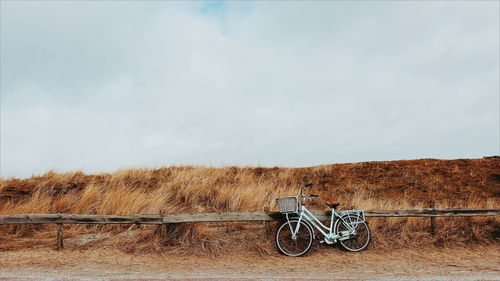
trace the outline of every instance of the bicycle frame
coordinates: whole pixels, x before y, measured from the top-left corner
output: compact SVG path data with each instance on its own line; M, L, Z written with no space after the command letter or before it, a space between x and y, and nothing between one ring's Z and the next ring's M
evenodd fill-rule
M332 215L330 219L330 227L325 226L313 213L311 213L301 202L298 207L298 222L294 230L292 227L288 212L286 216L292 235L292 239L295 239L300 227L302 219L305 221L311 226L317 229L325 238L325 242L329 244L335 243L339 240L349 239L350 235L356 235L357 224L361 223L365 221L364 211L360 210L351 210L341 211L340 214L336 212L334 208L332 208ZM337 229L334 229L336 220L340 220L343 225L347 228L347 231L343 231L337 235ZM302 187L300 193L297 197L298 202L308 196L302 194ZM353 222L351 215L357 219ZM344 220L345 216L348 220Z
M292 238L296 237L296 235L300 228L300 222L303 220L307 221L311 225L319 231L326 239L325 241L335 243L339 239L341 239L350 235L356 235L356 228L351 226L357 222L348 222L341 217L333 208L329 227L326 226L313 215L305 206L301 205L299 209L297 226L293 230L291 224L289 223L290 229L292 233ZM334 226L335 219L339 219L347 227L348 231L335 235L335 231ZM289 216L290 215L286 214L287 220L289 221Z

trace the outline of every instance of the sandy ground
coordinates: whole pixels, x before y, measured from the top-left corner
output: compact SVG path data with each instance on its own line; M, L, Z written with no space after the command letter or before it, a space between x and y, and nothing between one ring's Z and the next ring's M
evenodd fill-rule
M186 278L194 278L198 280L206 278L238 280L308 280L312 279L321 280L500 280L500 245L465 248L439 249L438 248L382 251L369 249L360 253L348 253L335 248L318 247L305 257L299 258L290 258L278 255L264 258L246 253L225 255L212 257L204 256L188 256L184 255L164 256L153 254L127 254L115 249L64 250L60 251L46 248L5 251L0 252L0 280L160 280L195 280Z

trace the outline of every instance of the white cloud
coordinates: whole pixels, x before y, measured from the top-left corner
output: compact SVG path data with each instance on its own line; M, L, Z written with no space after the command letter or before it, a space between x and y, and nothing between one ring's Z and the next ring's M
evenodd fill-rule
M55 2L2 2L1 73L1 176L24 176L53 169L62 170L82 169L89 172L108 171L121 167L181 164L303 166L324 163L430 157L441 158L479 157L499 153L499 15L497 2L408 2L314 2L251 2L255 5L230 3L217 13L200 12L202 3L124 2Z

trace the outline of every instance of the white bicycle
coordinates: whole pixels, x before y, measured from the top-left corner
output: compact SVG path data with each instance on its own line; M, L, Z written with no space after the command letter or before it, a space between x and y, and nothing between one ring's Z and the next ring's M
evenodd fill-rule
M303 201L319 196L314 194L304 194L303 190L312 187L311 183L300 188L300 193L294 197L284 197L276 199L280 212L284 214L286 218L286 222L279 226L276 233L275 238L276 245L280 253L289 256L301 256L307 253L312 247L313 241L316 237L314 230L315 229L322 234L323 238L319 243L333 244L339 242L342 247L346 250L354 252L358 252L365 249L369 244L371 237L371 232L365 219L364 210L346 210L338 213L334 210L341 204L336 202L326 204L332 209L332 214L329 228L321 222L304 206Z

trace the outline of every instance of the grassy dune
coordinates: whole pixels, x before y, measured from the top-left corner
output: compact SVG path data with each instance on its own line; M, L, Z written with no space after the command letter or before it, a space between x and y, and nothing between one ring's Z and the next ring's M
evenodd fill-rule
M64 173L49 172L43 175L26 179L6 178L0 180L0 214L41 213L108 214L118 215L226 211L261 211L266 207L276 210L274 199L281 196L296 195L299 184L314 183L313 192L321 196L309 204L312 209L327 209L322 203L337 199L342 203L341 209L355 208L364 209L395 209L428 207L430 199L434 201L437 207L482 208L498 208L500 204L500 159L421 160L325 165L307 168L288 168L234 167L214 168L194 166L170 167L153 170L143 169L120 170L110 174L86 175L80 172ZM166 237L159 237L157 226L65 226L65 235L68 247L84 247L111 246L133 252L185 252L221 253L232 250L254 251L265 256L275 251L272 245L272 234L266 233L263 224L233 223L214 224L187 224L170 229ZM373 248L389 248L416 247L424 245L446 246L473 243L487 244L500 242L500 218L439 218L436 236L429 235L429 219L417 218L406 218L370 219L370 226L374 234ZM0 249L53 245L54 226L26 226L0 226Z

